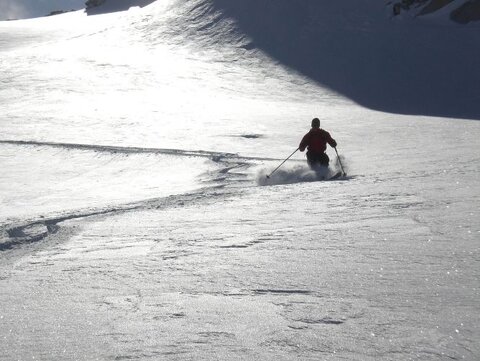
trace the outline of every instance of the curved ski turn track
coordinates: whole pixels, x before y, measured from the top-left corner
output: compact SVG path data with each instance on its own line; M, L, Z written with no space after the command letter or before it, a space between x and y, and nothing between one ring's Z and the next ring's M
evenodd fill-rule
M351 101L363 102L341 87L348 78L336 78L348 59L331 58L346 51L335 41L353 31L368 34L377 20L398 35L403 25L434 34L449 23L378 20L383 10L372 2L350 1L342 19L323 22L326 72L310 72L294 59L285 59L284 48L267 48L289 32L289 21L275 34L257 32L263 25L271 30L285 10L285 0L265 25L246 20L243 10L273 7L267 0L241 2L209 0L157 0L141 8L92 16L77 12L46 18L0 23L0 229L0 360L396 360L476 360L480 354L480 294L479 150L480 128L477 120L401 115L367 109ZM298 146L315 115L335 139L349 178L330 182L317 181L299 151L267 182L264 178ZM308 2L312 16L337 11L341 2ZM418 80L413 67L397 75ZM335 152L328 148L332 169L338 168ZM378 33L370 44L381 44L387 34ZM380 98L371 98L387 108L375 108L395 112ZM476 29L463 27L451 37ZM348 89L358 92L367 82ZM409 83L408 79L398 84L397 91ZM428 107L417 113L432 115Z

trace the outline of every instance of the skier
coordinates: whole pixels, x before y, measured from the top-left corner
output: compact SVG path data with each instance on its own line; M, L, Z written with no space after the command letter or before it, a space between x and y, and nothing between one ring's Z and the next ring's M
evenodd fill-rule
M307 147L307 161L309 165L312 169L318 169L318 166L328 167L329 163L329 157L325 152L327 142L331 147L335 148L337 145L336 141L334 140L328 132L320 128L320 121L318 118L314 118L311 123L311 129L303 138L299 146L299 149L302 153Z

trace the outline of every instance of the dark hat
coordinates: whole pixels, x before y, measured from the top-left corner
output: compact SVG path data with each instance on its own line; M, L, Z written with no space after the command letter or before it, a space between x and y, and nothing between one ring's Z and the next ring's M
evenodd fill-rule
M318 118L314 118L311 123L311 126L317 128L321 127L320 126L320 120Z

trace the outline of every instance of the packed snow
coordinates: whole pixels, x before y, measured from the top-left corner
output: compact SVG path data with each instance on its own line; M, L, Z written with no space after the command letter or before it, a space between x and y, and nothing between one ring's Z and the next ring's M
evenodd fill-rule
M375 1L313 2L295 6L281 0L271 17L260 22L274 2L219 0L165 0L136 2L124 1L89 14L80 11L44 18L0 23L0 360L423 360L477 360L480 356L480 146L480 81L474 63L479 50L470 46L479 29L477 24L457 25L439 14L421 18L391 18L388 7ZM271 172L296 149L315 116L337 141L340 158L329 147L330 170L321 176L307 166L304 153L297 152L270 177ZM308 5L311 27L297 33L295 26ZM427 61L455 51L442 63L427 67ZM343 169L347 175L335 180L322 180ZM429 40L422 58L410 58ZM462 59L453 73L445 72L457 59ZM279 28L279 20L287 13L292 17ZM402 35L422 33L410 42ZM369 63L377 56L388 62Z

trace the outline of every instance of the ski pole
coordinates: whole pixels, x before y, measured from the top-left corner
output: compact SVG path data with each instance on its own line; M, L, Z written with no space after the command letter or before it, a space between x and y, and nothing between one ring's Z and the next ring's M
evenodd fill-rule
M339 162L342 172L343 172L343 176L346 176L346 174L343 167L342 163L337 150L335 146L334 148L337 155L337 158Z
M300 149L298 148L289 156L276 168L268 175L266 177L268 180L272 174L273 176L273 173L275 173L275 171L276 171L290 158Z

